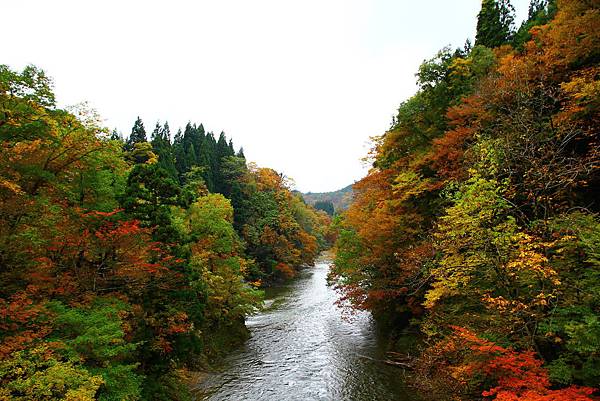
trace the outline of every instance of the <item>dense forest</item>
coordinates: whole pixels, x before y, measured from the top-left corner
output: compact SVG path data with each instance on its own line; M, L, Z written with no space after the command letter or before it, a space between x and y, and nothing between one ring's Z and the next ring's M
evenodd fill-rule
M517 26L511 0L482 0L476 23L476 38L459 48L446 47L421 65L416 74L418 91L400 105L388 131L374 139L369 174L354 185L335 192L299 194L284 175L250 162L223 132L217 135L194 122L172 132L167 122L157 122L151 133L138 116L127 136L104 127L101 118L84 104L63 109L57 105L52 79L33 64L19 71L0 64L0 400L105 400L192 400L186 379L194 371L208 369L249 337L244 320L263 306L264 288L290 280L332 245L334 258L327 281L340 293L339 304L351 311L364 311L392 332L389 354L399 356L410 386L428 400L579 401L600 400L600 0L531 0L527 19ZM341 330L318 334L312 326L299 328L276 327L297 342L301 333L315 350ZM351 354L381 367L384 361L360 354L359 342L351 338ZM334 348L321 347L318 368L325 370ZM311 311L305 310L298 314L304 322ZM324 265L321 295L326 294ZM318 314L318 321L334 322Z
M149 136L139 117L126 140L102 127L98 115L82 106L66 110L57 107L51 80L38 67L30 66L19 72L2 65L0 71L0 393L1 400L188 400L188 391L182 380L182 370L206 366L248 336L243 317L261 305L261 286L293 277L300 266L309 265L330 239L327 213L316 211L290 190L286 177L272 170L247 163L242 150L236 151L223 132L217 139L201 125L189 124L172 137L168 123L158 124Z
M352 307L371 311L381 320L389 321L399 331L409 328L422 334L411 382L430 400L494 399L499 400L591 400L600 384L600 100L600 2L596 0L531 0L528 19L516 30L514 10L509 0L483 0L477 23L476 41L458 49L445 48L421 65L416 75L419 89L415 95L401 104L389 130L374 141L371 172L354 186L354 201L338 223L337 253L331 277Z

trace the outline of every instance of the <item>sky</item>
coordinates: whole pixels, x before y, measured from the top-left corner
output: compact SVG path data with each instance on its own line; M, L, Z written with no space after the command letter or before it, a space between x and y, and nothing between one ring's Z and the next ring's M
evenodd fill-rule
M423 60L431 58L444 46L461 47L467 38L474 39L479 0L190 0L151 1L12 0L2 2L3 19L0 29L3 40L0 62L16 70L33 63L54 78L56 96L60 107L86 102L101 114L106 126L128 135L138 114L150 133L157 121L168 121L173 133L188 122L199 123L217 135L223 130L236 147L243 146L246 158L262 167L271 167L293 179L297 190L317 192L337 190L363 177L369 169L361 160L370 149L370 138L385 133L400 103L416 92L415 73ZM519 22L526 16L529 0L513 0Z

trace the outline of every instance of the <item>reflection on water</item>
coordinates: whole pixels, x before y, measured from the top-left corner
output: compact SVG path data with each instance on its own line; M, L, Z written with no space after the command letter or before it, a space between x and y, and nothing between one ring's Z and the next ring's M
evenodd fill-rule
M197 400L345 400L391 400L408 401L418 399L403 385L403 371L379 362L383 357L384 351L377 337L373 321L368 313L360 313L349 320L342 318L340 309L334 304L337 298L335 291L326 285L328 263L320 263L314 268L303 271L298 279L286 287L277 289L268 294L267 310L246 320L252 336L245 345L227 358L221 371L210 375L196 386Z

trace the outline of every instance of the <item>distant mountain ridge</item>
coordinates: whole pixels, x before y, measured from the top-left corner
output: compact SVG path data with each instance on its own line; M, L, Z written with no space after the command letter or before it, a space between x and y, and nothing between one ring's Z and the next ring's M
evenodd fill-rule
M307 204L314 205L318 202L331 202L333 205L336 212L340 212L346 210L350 204L352 200L353 196L352 184L337 191L330 192L316 193L309 192L307 193L302 193L303 198Z

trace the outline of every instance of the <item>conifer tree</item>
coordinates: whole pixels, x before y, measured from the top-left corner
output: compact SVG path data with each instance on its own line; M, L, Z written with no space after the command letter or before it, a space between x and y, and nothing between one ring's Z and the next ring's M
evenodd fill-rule
M161 130L162 128L158 120L153 131L151 135L151 139L152 143L159 142L160 140L161 134Z
M176 167L176 163L170 139L170 129L167 121L162 127L158 122L152 134L152 145L154 153L158 156L158 165L166 171L173 180L177 180L178 174Z
M476 39L475 44L492 48L500 46L509 42L514 33L514 26L515 10L509 0L483 0L481 9L478 16Z
M198 158L196 161L196 164L203 165L203 163L199 156L202 154L202 147L205 146L205 138L206 136L204 128L202 124L198 126L194 125L192 140L193 145L195 148L195 153Z
M120 133L115 127L111 133L110 139L112 140L123 141L123 137L121 133Z
M204 143L199 156L200 164L204 169L204 177L207 186L211 192L216 192L216 172L218 168L217 159L216 154L217 142L214 137L214 133L210 132L206 134Z
M226 137L224 132L221 132L218 140L216 145L216 149L215 162L213 172L215 191L220 193L225 194L224 180L221 169L222 163L223 158L229 156L234 156L233 145L231 142L228 144Z
M147 142L147 138L145 129L142 121L139 116L138 116L134 124L130 135L126 143L125 148L128 151L133 151L135 143Z
M229 146L224 132L220 132L219 138L217 142L217 159L220 160L220 158L233 154L230 154Z
M188 170L186 162L186 156L183 141L183 134L180 128L174 137L173 144L173 154L175 159L175 163L179 178L180 178L180 182L183 182L183 178L185 174Z

